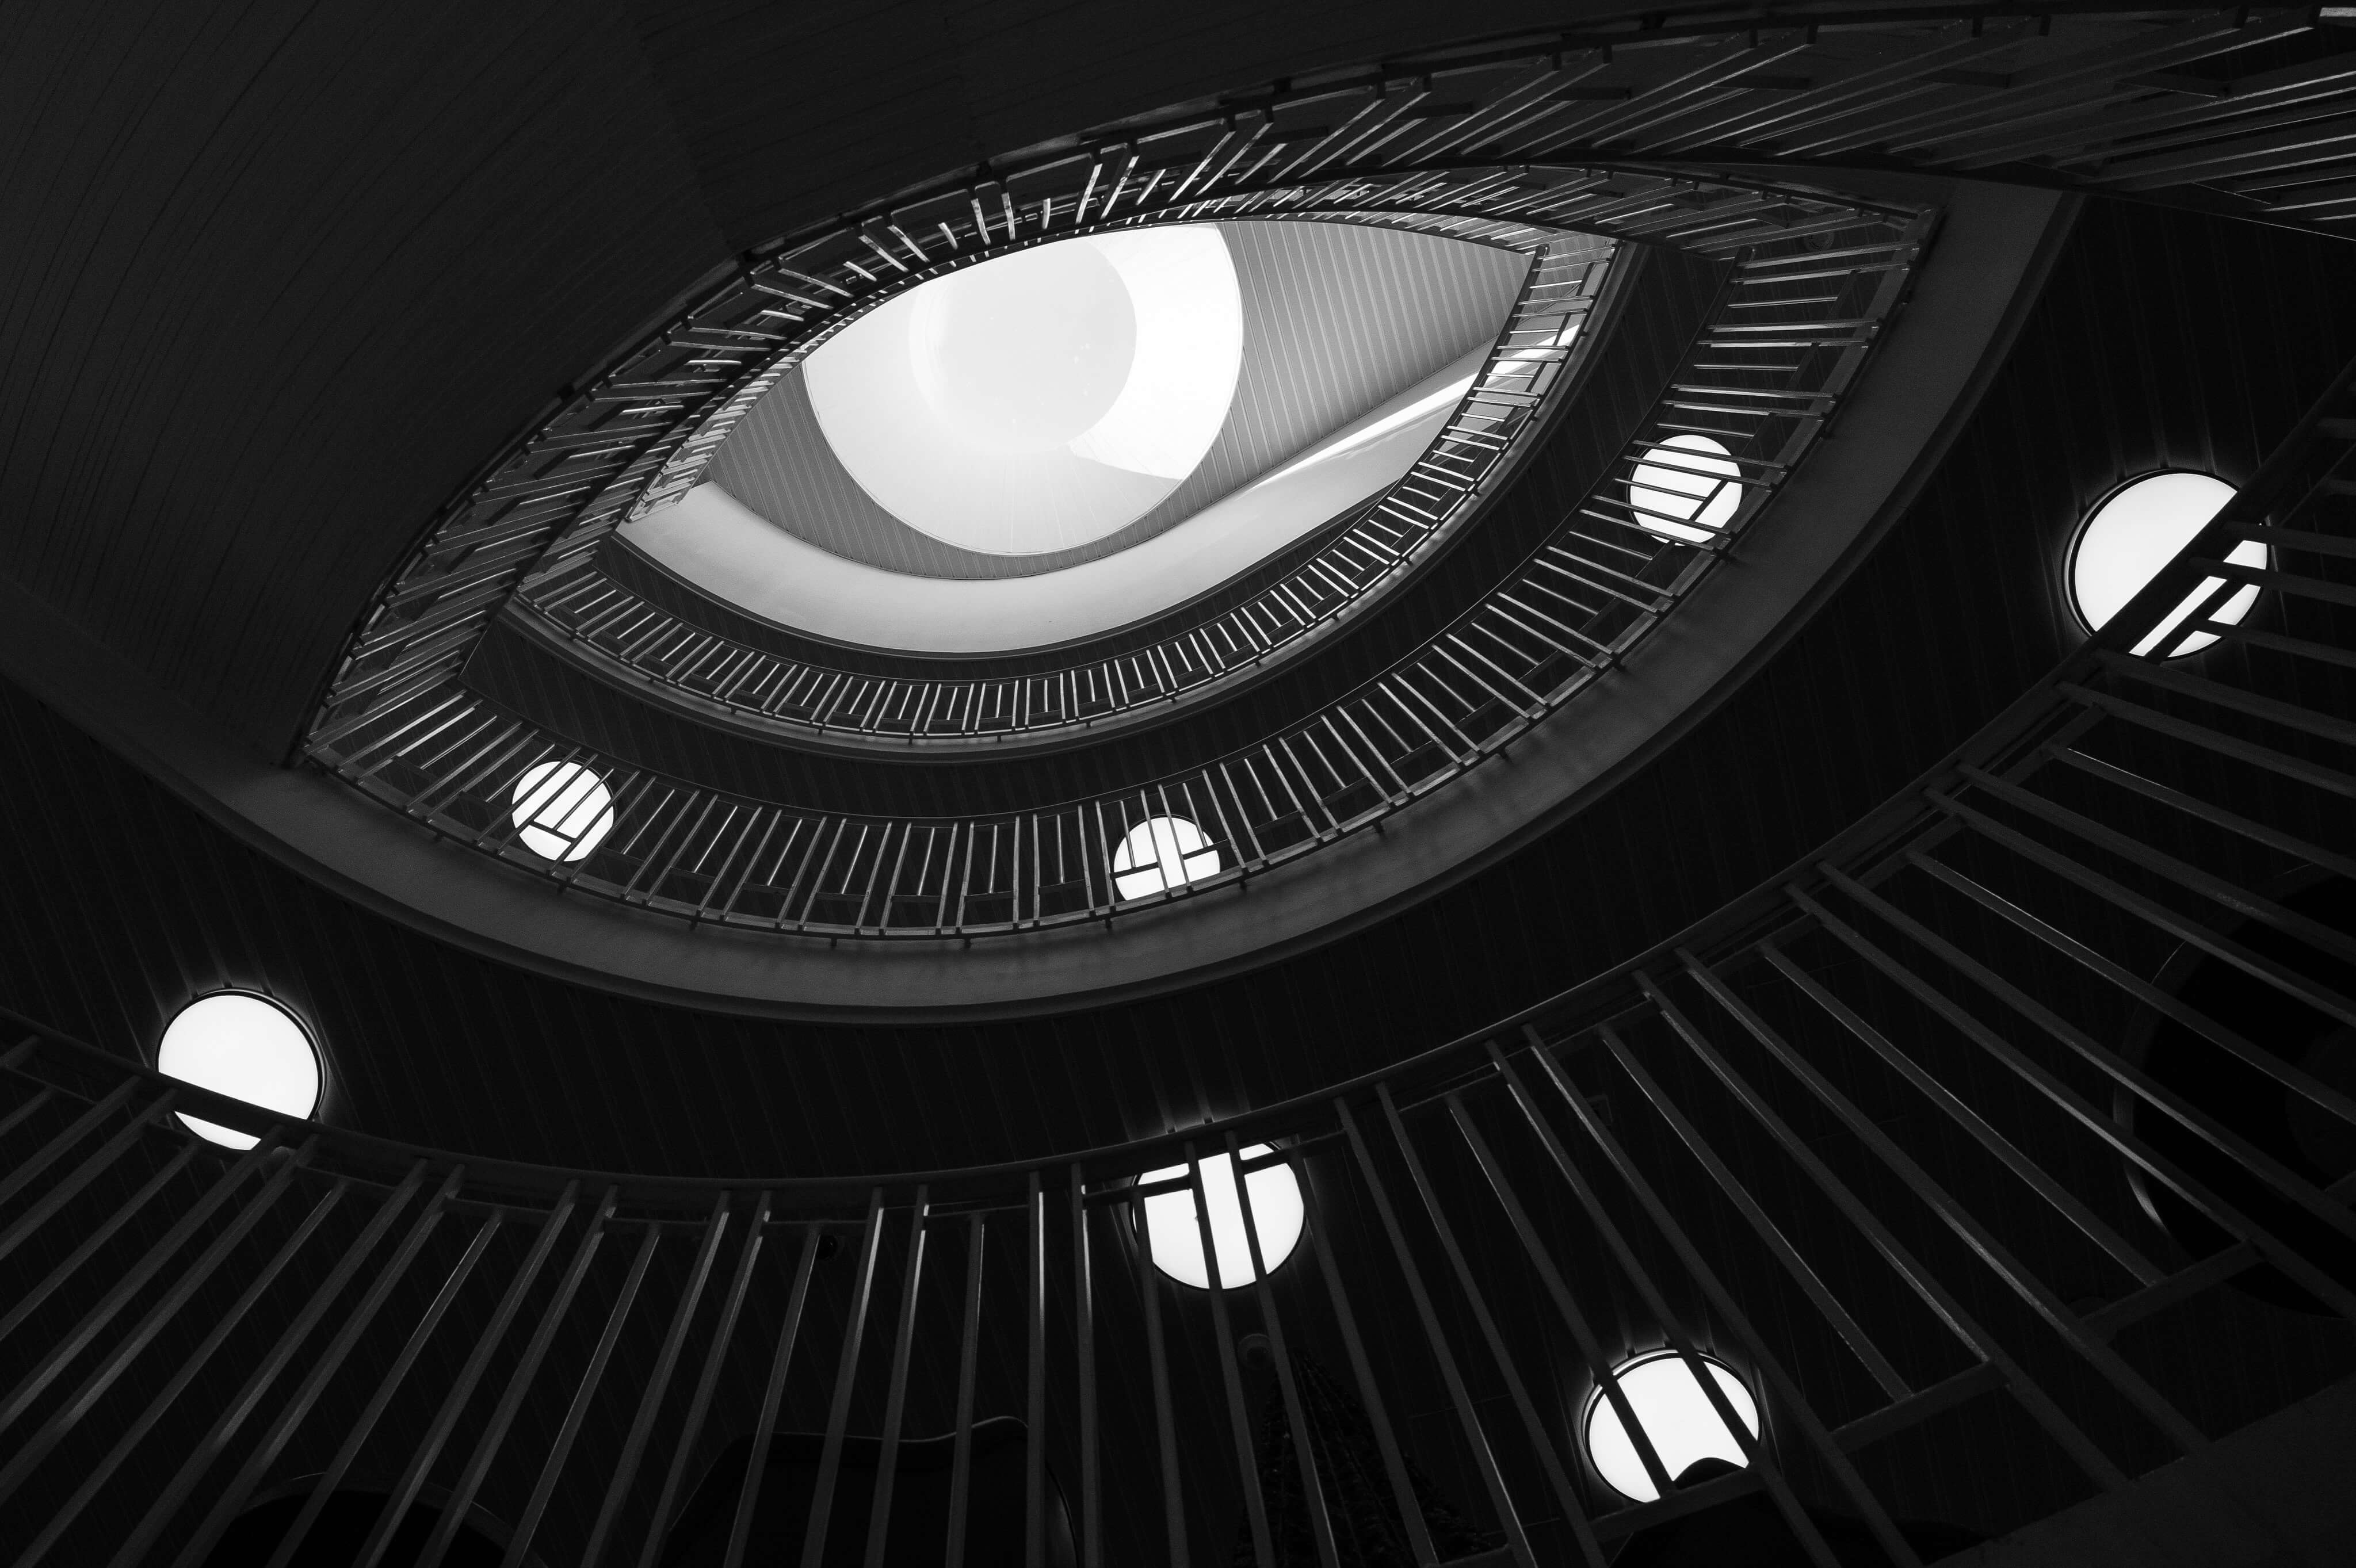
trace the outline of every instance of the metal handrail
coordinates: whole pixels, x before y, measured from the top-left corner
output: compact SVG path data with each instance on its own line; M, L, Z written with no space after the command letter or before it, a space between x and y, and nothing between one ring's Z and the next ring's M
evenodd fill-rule
M378 1476L371 1552L441 1476L429 1568L475 1506L513 1521L509 1563L653 1563L678 1532L727 1521L725 1562L744 1562L772 1433L817 1426L819 1507L794 1519L803 1568L821 1563L831 1531L864 1531L869 1562L906 1520L875 1474L849 1475L848 1435L948 1429L962 1477L983 1416L1022 1417L1028 1561L1043 1564L1061 1476L1080 1568L1162 1560L1187 1568L1228 1539L1259 1568L1339 1567L1373 1530L1414 1557L1602 1563L1609 1543L1751 1493L1826 1568L1836 1524L1907 1568L1943 1492L1911 1464L1861 1466L1855 1456L1948 1414L2008 1405L1963 1430L2041 1445L2047 1460L1972 1467L1971 1507L2000 1529L2120 1487L2337 1376L2335 1359L2290 1357L2263 1332L2204 1328L2200 1358L2148 1353L2136 1327L2200 1298L2209 1324L2251 1323L2242 1290L2356 1325L2356 1173L2330 1173L2215 1094L2229 1066L2354 1126L2356 1099L2167 979L2169 943L2208 953L2319 1021L2356 1024L2343 978L2356 939L2282 894L2282 865L2342 866L2356 763L2356 365L2348 368L2241 494L2091 642L1922 780L1786 873L1654 950L1475 1034L1301 1098L1113 1147L953 1172L697 1182L487 1162L269 1115L31 1026L1 1062L0 1256L37 1236L81 1242L0 1315L18 1371L0 1397L0 1506L29 1542L18 1563L200 1563L272 1476L321 1474L281 1558L338 1488ZM1736 1475L1680 1482L1612 1367L1657 1348L1686 1359L1747 1461ZM1656 1498L1621 1498L1590 1465L1578 1411L1600 1402L1632 1433ZM1191 1196L1206 1289L1161 1279L1148 1203ZM2234 544L2268 544L2265 624L2222 618ZM2131 1048L2134 1014L2163 1015L2207 1056L2190 1080ZM2189 596L2201 602L2179 629L2224 640L2192 667L2130 651ZM261 1138L233 1157L172 1125L188 1109ZM1212 1181L1241 1164L1242 1236L1211 1229ZM1730 1365L1769 1416L1754 1435L1700 1358ZM712 1508L681 1511L692 1478L749 1430L752 1456L706 1478ZM217 1275L243 1291L198 1322L188 1307ZM2174 1205L2157 1223L2128 1196L2130 1174ZM1450 1524L1424 1470L1476 1521ZM184 1400L200 1372L235 1392ZM968 1550L959 1506L947 1560Z
M1143 645L1107 654L1090 638L1067 661L1002 677L964 677L951 659L937 674L877 676L828 662L821 653L791 657L705 627L616 581L594 555L519 597L510 614L563 637L578 656L689 708L785 734L934 749L1093 731L1139 713L1157 713L1283 662L1401 581L1439 549L1541 435L1604 334L1611 315L1612 250L1583 234L1537 238L1533 265L1475 382L1422 456L1388 489L1362 504L1301 562L1234 604L1205 611Z
M1852 388L1929 235L1930 218L1825 232L1832 242L1817 250L1804 237L1755 247L1734 264L1708 320L1629 442L1563 521L1473 606L1375 677L1273 734L1172 774L1025 810L960 818L881 816L736 795L601 753L445 677L340 723L313 742L312 760L444 837L564 886L674 917L756 931L882 940L997 935L1101 921L1149 904L1202 896L1365 830L1492 757L1578 697L1644 641L1708 575L1798 467ZM570 862L537 854L513 805L517 780L566 763L591 770L611 794L616 825L595 853ZM1738 473L1739 506L1721 522L1655 516L1644 506L1661 467L1692 461L1668 443L1698 435L1719 443ZM1125 893L1118 855L1130 834L1162 817L1181 817L1204 835L1217 870ZM1709 389L1751 391L1742 401Z

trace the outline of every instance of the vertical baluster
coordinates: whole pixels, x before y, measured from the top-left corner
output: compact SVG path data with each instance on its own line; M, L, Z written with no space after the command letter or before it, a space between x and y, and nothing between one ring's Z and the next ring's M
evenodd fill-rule
M177 1090L168 1090L134 1115L108 1141L84 1159L71 1173L52 1186L0 1234L0 1261L11 1254L16 1247L95 1179L118 1162L123 1154L142 1141L145 1133L158 1123L177 1095Z
M766 1482L766 1466L786 1379L798 1338L822 1234L819 1224L807 1225L784 1319L781 1325L734 1509L723 1568L741 1568L759 1494Z
M222 1344L243 1322L247 1314L298 1253L349 1190L348 1179L338 1179L323 1194L294 1232L277 1249L196 1348L185 1356L137 1418L125 1426L104 1457L80 1473L80 1484L48 1521L41 1533L17 1560L17 1568L33 1568L105 1485L131 1452L145 1439Z
M1885 1552L1902 1568L1915 1568L1918 1562L1910 1545L1895 1530L1877 1499L1831 1438L1821 1420L1667 1208L1532 1031L1527 1030L1538 1061L1590 1142L1605 1158L1626 1190L1644 1211L1707 1302L1741 1342L1758 1371L1807 1437L1820 1459L1859 1509ZM1811 1552L1823 1552L1826 1568L1837 1568L1820 1534L1785 1488L1780 1499L1791 1501L1787 1516ZM1779 1467L1772 1466L1761 1445L1748 1445L1752 1464L1773 1488L1783 1480ZM1693 1372L1716 1408L1725 1403L1716 1380L1694 1365ZM1727 1408L1717 1412L1738 1440L1744 1435L1744 1424ZM1608 1024L1600 1030L1609 1044L1617 1040Z
M640 1244L586 1366L579 1379L575 1391L501 1563L500 1568L525 1568L540 1524L630 1313L662 1233L660 1225L649 1221L644 1226Z
M1914 1392L1865 1331L1726 1163L1621 1040L1607 1035L1607 1048L1638 1090L1751 1224L1753 1232L1873 1378L1889 1399L1902 1400ZM1697 1032L1641 969L1633 977L1676 1034L1690 1046Z
M916 1321L929 1207L927 1188L919 1186L912 1207L906 1264L892 1358L886 1403L864 1560L865 1568L882 1568L887 1536Z
M970 1471L971 1438L981 1309L986 1219L980 1212L969 1215L967 1273L961 1319L959 1365L944 1568L963 1568Z
M703 1224L701 1242L617 1462L605 1487L601 1507L580 1560L581 1568L598 1568L607 1540L628 1497L647 1444L728 1223L728 1194L718 1195Z
M882 1237L884 1192L880 1187L871 1190L849 1318L840 1360L802 1552L802 1568L821 1568L824 1541L828 1530L861 1347L872 1296L873 1275Z
M573 1256L541 1318L465 1468L442 1509L433 1533L416 1559L413 1568L439 1568L487 1474L498 1455L506 1435L531 1388L540 1366L606 1234L605 1227L618 1200L618 1188L609 1186L584 1227Z
M1034 1170L1029 1175L1025 1213L1026 1379L1025 1520L1025 1568L1044 1568L1045 1537L1046 1357L1045 1345L1045 1206L1041 1174ZM819 1568L814 1561L803 1568Z
M327 1502L338 1491L356 1456L372 1435L384 1412L407 1383L410 1373L435 1329L472 1275L503 1222L503 1212L496 1211L482 1221L470 1242L383 1377L270 1559L267 1568L289 1568Z
M476 1342L383 1508L354 1568L377 1568L396 1530L406 1518L424 1481L538 1275L576 1206L579 1183L571 1180L547 1214L524 1259L502 1294L487 1323L477 1334Z
M772 1195L766 1191L758 1194L747 1221L739 1258L726 1292L710 1345L641 1545L638 1568L653 1568L667 1530L672 1508L692 1459L715 1387L734 1340L734 1333L766 1235Z
M1361 1401L1372 1424L1399 1519L1418 1568L1436 1568L1438 1555L1389 1418L1333 1256L1323 1217L1305 1171L1301 1168L1298 1153L1286 1151L1304 1201L1304 1224L1338 1322Z
M1101 1568L1101 1483L1098 1447L1093 1281L1083 1167L1076 1163L1071 1168L1069 1213L1073 1234L1075 1357L1079 1397L1078 1443L1080 1469L1081 1512L1078 1568Z
M248 1176L261 1169L278 1150L279 1132L274 1129L226 1169L181 1219L152 1246L24 1377L0 1410L0 1431L13 1424L77 1354L86 1348L229 1198Z
M1548 1250L1537 1235L1517 1195L1458 1094L1446 1097L1451 1114L1494 1192L1594 1378L1599 1392L1612 1407L1659 1497L1666 1498L1676 1488L1643 1423L1639 1419L1586 1317L1570 1294Z
M1783 1515L1822 1568L1838 1568L1781 1473L1717 1384L1694 1339L1600 1200L1600 1196L1544 1117L1509 1059L1491 1041L1487 1048L1515 1104L1643 1302L1730 1436L1734 1438ZM1541 1053L1537 1058L1560 1087L1551 1061ZM1533 1030L1527 1034L1534 1047L1540 1045Z
M1687 1039L1710 1069L1826 1192L1931 1308L1978 1359L1996 1366L2016 1398L2097 1485L2110 1486L2124 1478L2107 1458L1928 1269L1922 1265L1697 1032ZM1944 1193L1845 1096L1688 952L1681 948L1676 955L1689 975L1742 1025L1746 1031L1890 1167L1912 1193L1936 1211L1952 1205Z
M1301 1477L1301 1493L1322 1568L1340 1568L1327 1509L1322 1470L1316 1459L1314 1436L1301 1400L1271 1284L1237 1136L1230 1130L1226 1138L1227 1156L1235 1177L1256 1296L1269 1340Z
M31 1156L12 1167L5 1178L0 1178L0 1203L4 1203L28 1186L88 1134L125 1104L142 1085L142 1079L128 1079L85 1111ZM167 1091L134 1118L142 1122L173 1097L174 1092Z
M313 1138L290 1159L284 1159L206 1249L175 1275L158 1299L123 1339L107 1353L0 1471L0 1503L12 1495L36 1465L130 1367L276 1202L316 1143ZM0 1429L5 1429L63 1367L65 1357L53 1357L0 1412Z
M1336 1098L1333 1103L1408 1292L1429 1346L1439 1367L1467 1445L1494 1510L1506 1533L1508 1546L1517 1568L1537 1568L1536 1559L1455 1360L1376 1169L1368 1147L1345 1101Z
M452 1169L440 1189L421 1209L392 1254L380 1268L357 1305L347 1312L328 1347L316 1360L175 1559L173 1568L191 1568L205 1561L220 1534L236 1516L394 1288L406 1278L409 1268L463 1183L463 1167ZM388 1198L243 1385L165 1488L112 1559L112 1568L136 1568L203 1474L227 1447L266 1391L285 1368L425 1178L426 1165L421 1159Z
M1151 1256L1151 1239L1143 1200L1132 1200L1131 1215L1137 1244L1137 1280L1144 1319L1151 1384L1152 1391L1166 1534L1169 1543L1171 1568L1191 1568L1169 1370L1161 1314L1161 1284Z
M1464 1300L1502 1376L1532 1448L1583 1558L1594 1568L1603 1568L1604 1559L1550 1437L1456 1239L1455 1233L1386 1083L1376 1090L1390 1132Z
M43 1307L62 1284L105 1247L118 1231L138 1216L196 1157L203 1145L195 1138L184 1138L175 1155L82 1239L71 1252L35 1285L22 1292L5 1315L0 1315L0 1343L4 1341Z
M1274 1568L1274 1552L1251 1432L1250 1415L1246 1404L1226 1306L1221 1268L1209 1221L1207 1193L1194 1144L1188 1142L1184 1147L1196 1225L1204 1259L1215 1345L1249 1531L1258 1568Z

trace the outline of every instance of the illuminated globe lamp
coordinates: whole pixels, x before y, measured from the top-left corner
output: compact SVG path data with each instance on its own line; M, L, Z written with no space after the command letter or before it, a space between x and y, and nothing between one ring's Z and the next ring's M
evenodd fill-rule
M224 990L199 997L184 1007L169 1022L157 1047L156 1069L165 1075L291 1117L308 1120L317 1109L323 1077L318 1052L308 1030L293 1013L272 998L252 992ZM260 1141L254 1135L181 1114L177 1120L198 1136L230 1149L250 1149Z
M1137 1181L1143 1188L1174 1180L1189 1184L1144 1198L1144 1243L1154 1266L1170 1278L1196 1288L1208 1288L1212 1275L1203 1250L1203 1231L1186 1164L1145 1172ZM1233 1289L1253 1283L1252 1253L1233 1160L1224 1151L1198 1158L1212 1248L1216 1257L1220 1288ZM1249 1171L1244 1178L1261 1257L1269 1274L1280 1267L1297 1247L1305 1225L1305 1207L1297 1177L1288 1163L1278 1162ZM1274 1152L1270 1145L1246 1145L1238 1151L1245 1165Z
M2066 571L2072 611L2089 632L2100 630L2183 549L2236 494L2234 487L2209 474L2177 469L2146 475L2115 489L2090 510L2073 539ZM2168 644L2165 657L2176 658L2200 652L2220 640L2213 632L2197 631L2176 635L2193 612L2226 585L2222 578L2207 577L2136 645L2132 652L2141 657ZM2238 624L2252 610L2260 592L2256 584L2245 584L2212 605L2204 618L2225 626ZM2263 570L2270 563L2266 547L2256 540L2242 540L2224 558L2229 564Z
M1614 1369L1612 1377L1672 1481L1698 1462L1717 1461L1740 1467L1750 1463L1746 1449L1699 1382L1690 1362L1676 1350L1664 1349L1633 1356ZM1583 1446L1597 1473L1617 1492L1638 1502L1655 1500L1660 1493L1615 1403L1600 1385L1588 1396L1580 1424ZM1730 1368L1712 1356L1696 1356L1752 1439L1760 1433L1758 1405L1749 1387Z

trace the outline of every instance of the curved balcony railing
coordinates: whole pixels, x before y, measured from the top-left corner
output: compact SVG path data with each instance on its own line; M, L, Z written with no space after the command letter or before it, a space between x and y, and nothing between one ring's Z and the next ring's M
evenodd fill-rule
M522 584L565 575L621 520L684 490L735 420L807 350L883 293L959 255L1130 219L1307 215L1483 229L1520 224L1731 251L1775 236L1851 221L1867 207L1807 187L1815 169L1877 165L1997 177L2187 202L2336 232L2356 221L2356 148L2340 123L2356 95L2327 11L2311 7L2158 11L2094 5L2038 11L1933 5L1796 17L1685 20L1669 12L1510 45L1326 72L1152 115L995 161L979 180L958 176L759 253L592 378L547 421L498 456L432 526L375 597L324 685L308 738L448 678ZM1711 172L1783 166L1789 184Z
M1266 739L1181 773L1037 809L968 818L888 817L750 798L686 782L562 737L449 677L332 725L314 740L312 760L447 837L566 886L691 921L782 933L880 939L991 935L1091 922L1226 886L1372 826L1491 757L1579 695L1676 610L1782 486L1847 395L1927 237L1929 219L1900 229L1879 222L1752 248L1738 261L1666 389L1587 496L1531 555L1464 613L1375 679ZM532 788L556 776L594 782L611 807L593 842L548 841ZM1162 874L1141 876L1138 837L1173 820L1189 842L1153 859ZM1707 497L1658 488L1671 483L1713 486ZM1713 457L1677 443L1710 442Z
M992 742L1095 728L1142 711L1161 711L1242 671L1268 668L1355 612L1435 552L1535 441L1595 342L1582 328L1610 313L1601 308L1612 261L1609 244L1580 234L1540 239L1529 274L1483 369L1447 424L1408 471L1293 567L1239 602L1210 612L1144 645L1110 655L1084 651L1067 666L994 677L879 676L781 655L706 628L644 597L581 557L577 567L532 588L515 613L549 626L591 659L699 710L788 734L885 741L896 748Z
M1956 1543L1939 1518L2008 1531L2190 1454L2342 1375L2356 1294L2347 1075L2304 1047L2355 1028L2356 870L2356 366L2243 492L2105 630L1937 770L1815 856L1665 944L1482 1032L1313 1094L1124 1146L988 1168L856 1177L686 1180L483 1161L273 1116L22 1021L0 1062L0 1252L25 1271L2 1316L0 1505L20 1563L200 1564L259 1497L286 1498L252 1559L284 1564L325 1509L358 1499L370 1562L420 1504L425 1568L487 1519L506 1565L839 1560L925 1531L924 1560L1076 1563L1589 1563L1631 1534L1754 1496L1749 1540L1784 1530L1815 1563L1916 1563ZM1656 1347L1683 1358L1742 1451L1739 1468L1673 1472L1612 1368ZM1203 1216L1237 1164L1249 1174L1230 1229L1195 1222L1197 1289L1162 1277L1147 1204L1184 1191ZM1654 1501L1613 1492L1580 1437L1592 1390L1632 1433ZM2219 645L2190 665L2128 652L2186 598ZM1018 1420L1021 1463L982 1489L978 1427ZM178 1129L184 1111L260 1137L234 1156ZM948 1446L945 1491L905 1459L905 1445L938 1433ZM1701 1356L1729 1366L1764 1413L1754 1432ZM2246 582L2271 606L2247 622L2210 616ZM2264 569L2228 561L2245 539L2273 551ZM2285 1130L2286 1106L2343 1141Z

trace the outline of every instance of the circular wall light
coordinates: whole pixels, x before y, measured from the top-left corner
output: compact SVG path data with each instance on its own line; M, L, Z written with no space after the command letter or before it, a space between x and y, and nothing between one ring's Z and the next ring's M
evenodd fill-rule
M1637 526L1649 532L1684 543L1702 544L1716 539L1740 504L1740 469L1726 445L1708 436L1688 433L1674 436L1654 447L1650 457L1637 465L1628 485L1629 503L1637 512Z
M1145 1242L1153 1264L1171 1278L1197 1288L1206 1288L1209 1283L1194 1191L1190 1186L1145 1198ZM1234 1288L1253 1282L1251 1254L1232 1159L1223 1152L1199 1159L1212 1243L1217 1258L1221 1288ZM1281 1266L1298 1244L1304 1226L1305 1209L1297 1179L1290 1165L1279 1163L1251 1171L1245 1177L1263 1260L1270 1273ZM1148 1172L1138 1178L1141 1186L1188 1178L1188 1167L1183 1164ZM1274 1151L1269 1145L1243 1146L1239 1153L1246 1163Z
M1665 1349L1633 1357L1614 1369L1612 1376L1672 1480L1697 1461L1715 1458L1747 1467L1748 1456L1702 1388L1690 1365L1676 1351ZM1621 1494L1637 1501L1651 1501L1660 1495L1616 1407L1600 1385L1589 1395L1580 1427L1588 1456L1604 1480ZM1757 1404L1749 1388L1730 1368L1710 1356L1698 1357L1753 1438L1759 1431Z
M1145 897L1215 875L1222 867L1222 857L1195 823L1176 816L1152 816L1129 831L1114 852L1111 863L1115 897L1123 901Z
M183 1008L167 1025L157 1050L157 1069L167 1076L293 1117L309 1118L317 1107L322 1081L320 1060L309 1032L291 1012L268 997L249 992L221 991L198 997ZM177 1119L198 1136L232 1149L248 1149L259 1143L257 1136L182 1114Z
M937 276L884 302L810 353L801 370L814 416L831 451L869 497L910 527L961 549L998 555L1033 555L1073 548L1118 531L1163 501L1203 460L1228 418L1244 351L1241 293L1228 245L1215 225L1172 225L1080 237L1027 248Z
M616 825L611 795L599 776L585 766L574 763L543 762L527 770L513 785L511 817L523 845L533 853L552 861L571 862L586 859Z
M2170 470L2136 479L2111 492L2088 513L2072 541L2067 576L2072 610L2089 631L2099 630L2168 564L2236 493L2234 487L2208 474ZM2132 650L2140 656L2167 642L2195 607L2222 585L2222 579L2207 578ZM2237 624L2254 606L2260 590L2254 584L2242 587L2211 613L2210 618L2225 624ZM2225 557L2229 563L2263 569L2268 563L2267 549L2256 540L2244 540ZM2195 631L2178 638L2166 656L2180 657L2210 646L2219 639L2212 633Z

